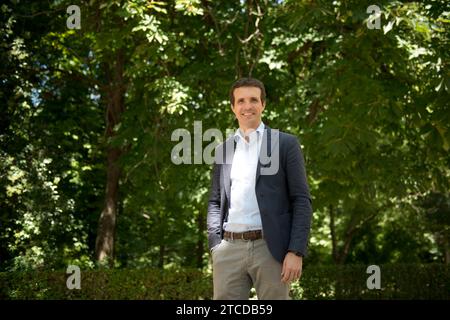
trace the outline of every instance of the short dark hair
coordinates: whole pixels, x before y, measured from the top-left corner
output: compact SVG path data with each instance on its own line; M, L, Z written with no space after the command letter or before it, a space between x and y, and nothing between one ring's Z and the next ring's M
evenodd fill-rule
M266 93L265 88L263 83L257 79L248 77L244 78L241 78L233 83L233 84L230 90L230 101L233 107L235 102L234 97L234 91L236 88L243 87L256 87L260 89L261 93L260 98L262 103L264 103L266 99Z

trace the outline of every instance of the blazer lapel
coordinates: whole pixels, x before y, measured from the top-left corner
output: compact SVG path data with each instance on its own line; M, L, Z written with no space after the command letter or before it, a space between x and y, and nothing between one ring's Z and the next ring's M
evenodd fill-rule
M278 132L272 132L272 129L270 127L266 126L263 134L261 147L260 151L259 160L257 165L255 186L261 174L261 167L271 167L271 160L270 158L274 150L274 148L279 142L279 136Z
M225 193L227 198L230 199L231 180L230 178L231 168L232 165L230 164L225 164L222 166L224 181L224 185Z
M224 185L225 193L230 203L231 178L229 177L231 176L231 172L232 162L233 161L236 144L236 143L233 136L226 141L224 145L224 162L222 166L222 170Z

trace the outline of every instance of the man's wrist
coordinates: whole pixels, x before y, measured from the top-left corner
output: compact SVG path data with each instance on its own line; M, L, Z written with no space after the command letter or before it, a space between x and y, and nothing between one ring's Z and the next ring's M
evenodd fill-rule
M303 257L305 256L300 252L295 250L288 250L288 252L290 252L296 255L296 256Z

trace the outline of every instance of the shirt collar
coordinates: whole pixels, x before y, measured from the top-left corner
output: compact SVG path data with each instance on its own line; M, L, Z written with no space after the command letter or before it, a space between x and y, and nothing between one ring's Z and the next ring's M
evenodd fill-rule
M262 136L263 132L264 132L265 126L262 120L260 124L255 131L257 132L259 136ZM239 138L244 138L244 137L240 129L241 128L238 128L235 133L234 136L235 141L237 142Z

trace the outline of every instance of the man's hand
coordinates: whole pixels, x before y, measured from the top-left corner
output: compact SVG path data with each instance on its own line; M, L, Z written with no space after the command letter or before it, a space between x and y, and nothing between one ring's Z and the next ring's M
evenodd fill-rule
M287 283L291 282L292 281L297 280L300 278L302 271L302 257L295 254L291 252L288 252L285 257L283 264L281 276L282 276L282 282Z

